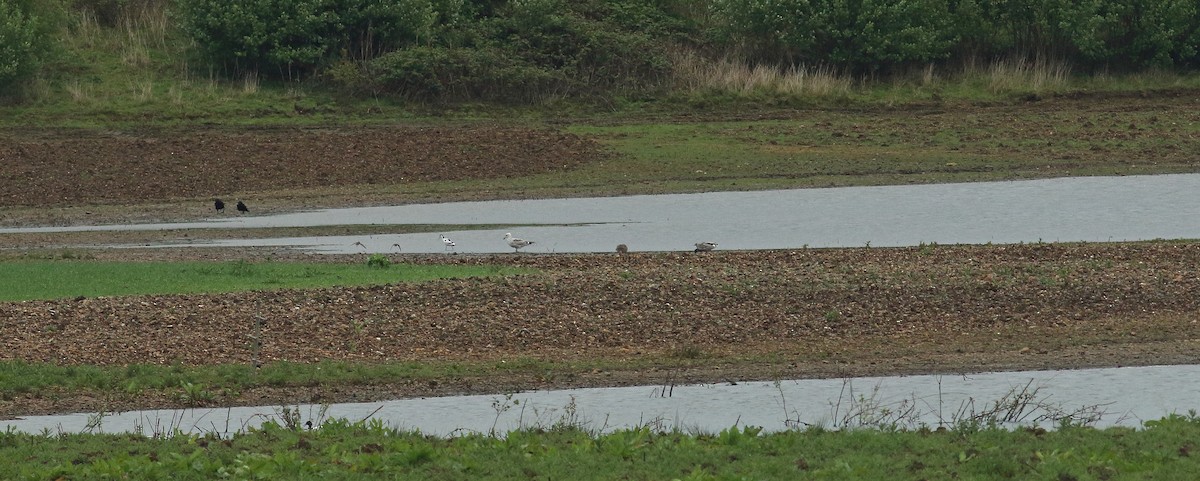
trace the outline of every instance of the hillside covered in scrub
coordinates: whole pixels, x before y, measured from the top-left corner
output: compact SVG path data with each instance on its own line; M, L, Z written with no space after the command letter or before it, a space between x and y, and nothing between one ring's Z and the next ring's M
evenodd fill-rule
M710 0L250 0L232 3L220 0L0 0L0 84L5 104L45 110L98 110L111 118L139 105L158 116L194 118L197 103L219 110L233 101L243 114L271 115L280 103L294 103L296 112L320 111L323 105L369 100L383 106L393 102L440 106L479 102L512 105L567 103L610 106L651 101L678 100L703 105L726 94L757 102L794 102L806 96L846 97L863 84L908 83L921 90L919 97L961 96L946 78L970 91L1019 97L1062 88L1074 77L1187 73L1200 66L1200 11L1193 0L923 0L900 2L878 0L756 1ZM261 85L270 85L279 98L251 101L240 97L257 93Z

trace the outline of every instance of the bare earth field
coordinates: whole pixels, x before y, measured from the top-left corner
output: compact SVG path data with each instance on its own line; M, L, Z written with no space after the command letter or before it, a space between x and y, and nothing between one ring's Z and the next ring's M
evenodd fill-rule
M987 370L1046 369L1198 362L1200 352L1200 241L1122 244L942 246L742 252L563 255L392 255L393 262L508 265L537 269L539 274L366 287L34 301L0 304L0 359L75 365L177 364L186 365L252 363L255 319L261 319L262 361L453 362L493 364L546 362L544 370L498 368L489 373L376 384L262 388L217 395L214 405L359 401L458 393L487 393L540 388L890 374L977 372ZM139 219L127 210L153 212L152 218L189 217L208 196L250 191L273 192L268 210L304 209L306 189L402 184L407 181L524 176L570 168L610 155L589 139L544 129L457 126L310 130L280 129L74 135L60 130L0 133L0 199L5 225L88 222L93 211L105 219ZM125 395L53 391L1 397L0 416L85 410L175 407L182 401L172 392ZM74 253L102 259L315 259L307 255L254 250L85 250ZM54 256L55 235L0 235L0 248L10 256ZM319 198L323 205L357 205L382 199L353 197L351 190ZM71 236L72 244L104 243L107 233ZM362 256L320 256L327 262L363 262ZM574 362L608 362L605 368L573 368Z

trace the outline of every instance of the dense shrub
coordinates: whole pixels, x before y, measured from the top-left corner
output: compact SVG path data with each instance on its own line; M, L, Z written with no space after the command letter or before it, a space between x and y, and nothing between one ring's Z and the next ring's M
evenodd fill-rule
M434 100L496 100L525 103L562 96L593 97L647 88L665 76L668 69L662 36L677 31L678 20L641 1L615 2L577 2L561 0L525 0L502 4L478 5L464 24L455 29L443 31L442 45L412 47L384 54L369 64L379 91L415 98ZM639 30L639 25L659 32L659 37Z
M525 63L499 50L483 48L413 47L384 55L371 63L376 73L374 80L378 82L377 91L427 101L468 100L483 100L517 102L530 102L543 95L567 88L571 81L559 72Z
M558 97L608 97L653 92L671 71L666 52L681 45L714 58L740 58L752 64L785 67L808 65L846 72L884 75L938 62L953 66L1006 59L1056 61L1078 71L1200 67L1200 11L1195 0L430 0L177 0L183 27L210 59L229 73L252 71L284 78L307 77L316 72L338 89L435 101L490 100L529 102ZM98 8L167 0L72 0Z
M874 71L948 57L955 39L951 30L946 2L942 0L922 0L903 2L884 0L714 0L712 5L718 17L727 20L713 32L728 46L740 49L747 57L757 61L784 64L826 64L857 71Z
M1200 8L1195 0L1125 0L1120 2L1101 2L1095 13L1094 37L1082 52L1084 59L1091 64L1128 71L1150 68L1200 67Z
M431 0L247 0L235 2L220 0L179 0L179 10L185 32L195 39L203 53L230 72L253 71L290 78L303 77L336 57L369 58L381 52L400 47L430 35L439 16ZM449 0L437 3L454 5Z
M51 47L50 36L44 34L44 20L38 16L32 1L22 0L0 0L0 88L6 88L36 71Z
M903 2L880 0L712 0L716 17L724 20L713 29L714 37L723 48L736 48L753 61L786 64L825 64L856 71L873 71L938 60L957 63L1004 58L1039 58L1065 61L1084 68L1128 71L1148 68L1196 67L1200 45L1200 18L1196 0L911 0Z

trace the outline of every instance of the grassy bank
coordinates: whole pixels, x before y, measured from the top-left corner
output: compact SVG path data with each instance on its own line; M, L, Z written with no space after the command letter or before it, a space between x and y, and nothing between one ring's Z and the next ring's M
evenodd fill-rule
M699 359L662 359L567 361L516 359L509 361L425 361L373 363L328 361L310 363L288 362L267 363L258 368L250 364L227 364L202 366L135 364L120 366L70 365L0 361L0 400L10 400L17 396L56 397L68 392L87 392L120 405L127 405L126 400L161 399L169 405L194 407L233 404L243 392L259 389L287 388L292 389L317 388L335 390L394 385L425 385L462 379L480 379L515 377L532 380L574 377L591 371L684 368L701 364Z
M112 53L89 54L98 63L75 66L92 74L85 83L74 73L68 78L38 78L27 88L29 100L0 107L0 128L133 128L201 125L272 126L382 125L398 123L438 125L447 122L501 121L512 124L636 122L650 120L759 115L772 116L781 111L802 110L854 112L877 110L953 109L1009 105L1061 97L1151 96L1200 90L1200 74L1158 72L1119 75L1077 76L1061 73L1071 69L1064 65L1010 66L1006 63L980 67L930 69L920 75L876 82L830 71L783 71L747 68L743 64L731 62L692 67L696 71L680 72L682 88L654 98L612 100L598 103L576 99L562 99L531 105L464 103L451 105L422 103L384 97L358 98L340 95L315 82L300 83L263 80L253 76L242 79L197 76L178 54L152 54L145 64L127 65Z
M1194 454L1200 431L1200 420L1191 414L1147 422L1144 429L1113 428L1101 430L1067 426L1055 431L1033 428L1012 431L971 425L944 431L809 430L766 434L753 427L732 427L718 433L656 432L646 428L595 435L564 424L510 433L504 439L479 434L442 439L397 430L376 422L351 424L332 420L311 431L272 424L227 439L168 434L151 438L135 435L47 435L0 434L0 455L11 461L0 468L0 479L136 478L145 479L481 479L806 479L975 480L1190 479L1200 468L1200 457Z
M267 289L310 288L337 286L358 286L405 282L419 282L437 279L503 275L520 271L509 268L482 266L447 266L394 263L386 256L377 254L368 257L363 264L350 264L283 262L111 262L80 260L16 261L0 263L0 301L13 301L77 297L122 296L149 294L219 293Z
M1035 107L1019 115L1006 109L985 109L898 111L879 110L863 112L813 111L784 119L752 119L731 121L631 123L612 126L574 126L570 131L597 138L620 154L617 160L592 165L555 177L561 183L583 187L589 183L658 188L664 190L720 190L979 181L1073 175L1100 175L1183 172L1195 170L1195 156L1184 145L1194 145L1200 124L1193 112L1165 110L1125 111L1118 116L1104 109Z

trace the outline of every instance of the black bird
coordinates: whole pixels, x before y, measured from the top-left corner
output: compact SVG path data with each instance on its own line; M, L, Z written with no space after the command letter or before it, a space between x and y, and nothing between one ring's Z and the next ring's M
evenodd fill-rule
M221 199L217 198L218 199L214 199L214 207L217 212L223 212L225 205L223 201Z
M250 211L249 210L245 203L240 200L239 200L236 205L237 210L242 213L247 213Z

